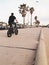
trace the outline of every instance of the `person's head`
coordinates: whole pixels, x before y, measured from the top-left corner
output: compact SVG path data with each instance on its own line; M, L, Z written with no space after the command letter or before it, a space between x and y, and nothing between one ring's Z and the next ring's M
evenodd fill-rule
M36 15L34 19L37 20L37 16Z
M11 16L15 15L13 14L15 13L11 13Z

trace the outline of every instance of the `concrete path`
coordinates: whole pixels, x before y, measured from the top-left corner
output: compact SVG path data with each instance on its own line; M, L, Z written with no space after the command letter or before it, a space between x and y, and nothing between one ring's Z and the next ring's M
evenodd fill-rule
M46 63L44 64L46 65L46 64L49 65L49 28L44 28L42 29L43 35L43 39L45 47L45 54L46 58L44 59L46 59Z
M7 35L7 31L5 30L1 31L0 29L0 65L33 65L33 61L35 54L35 50L37 47L38 42L39 44L39 36L41 28L28 28L24 29L19 29L19 31L18 35L13 34L12 37L8 38Z

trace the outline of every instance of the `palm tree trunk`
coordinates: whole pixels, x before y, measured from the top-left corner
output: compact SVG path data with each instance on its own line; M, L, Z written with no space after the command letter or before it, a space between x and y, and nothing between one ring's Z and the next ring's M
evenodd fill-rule
M25 27L25 17L23 17L23 24Z
M30 24L32 27L32 13L31 16L31 20Z

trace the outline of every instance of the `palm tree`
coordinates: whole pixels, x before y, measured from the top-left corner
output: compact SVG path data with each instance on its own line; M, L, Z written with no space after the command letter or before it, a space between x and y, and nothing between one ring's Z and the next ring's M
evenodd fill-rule
M31 20L30 24L32 27L32 15L34 11L34 8L32 7L30 8Z
M28 6L25 5L27 4L24 4L20 5L19 9L19 13L21 13L23 18L23 24L25 27L25 21L26 11L28 11Z
M40 22L41 21L37 20L37 16L35 16L35 22L34 22L37 28L39 26Z

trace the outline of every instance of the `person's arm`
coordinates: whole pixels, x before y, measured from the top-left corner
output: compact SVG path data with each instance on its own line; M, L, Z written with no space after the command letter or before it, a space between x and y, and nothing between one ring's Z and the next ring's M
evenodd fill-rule
M15 19L16 23L18 23L17 18L16 20L16 16Z
M17 19L16 18L16 23L18 23Z

